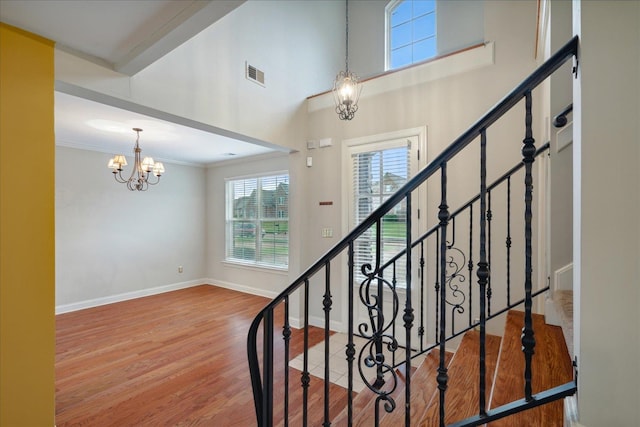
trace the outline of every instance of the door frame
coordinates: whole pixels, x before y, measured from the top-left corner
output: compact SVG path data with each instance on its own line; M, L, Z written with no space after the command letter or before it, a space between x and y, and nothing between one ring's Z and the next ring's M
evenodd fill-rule
M417 149L419 153L418 158L416 171L422 169L427 163L427 125L423 126L384 133L343 140L341 145L342 147L341 157L342 177L341 188L342 216L341 220L342 224L342 235L346 236L350 230L350 202L349 198L351 181L347 178L351 176L349 172L351 166L350 149L355 146L365 145L406 138L417 138ZM348 332L348 285L348 268L344 267L341 271L342 282L346 285L341 287L342 291L342 303L341 312L340 332ZM418 199L415 205L418 209L426 207L426 188L422 185L418 190ZM426 228L424 219L425 215L421 215L416 221L417 230L422 231ZM341 264L347 267L347 254L343 254L344 260Z

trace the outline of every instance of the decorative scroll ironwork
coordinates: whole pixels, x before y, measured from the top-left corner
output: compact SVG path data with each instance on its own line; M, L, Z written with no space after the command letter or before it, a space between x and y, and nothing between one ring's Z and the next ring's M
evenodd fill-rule
M376 402L376 414L379 410L378 403L383 402L385 411L392 412L396 405L391 395L398 385L398 378L391 364L387 359L385 352L392 354L398 349L398 342L393 334L387 333L391 327L399 311L399 302L396 290L392 283L385 279L379 274L378 267L374 268L369 263L362 265L361 271L365 278L359 286L359 298L368 311L369 323L363 322L358 325L359 334L368 341L360 349L358 359L358 367L360 375L365 385L377 395ZM383 301L383 292L386 287L392 298L392 310L389 321L385 320Z
M465 314L465 309L464 305L467 299L466 295L459 286L467 281L466 276L462 273L467 264L466 256L463 251L456 247L448 245L446 268L445 274L446 280L445 284L450 292L445 300L447 305L451 306L451 331L455 334L455 314Z

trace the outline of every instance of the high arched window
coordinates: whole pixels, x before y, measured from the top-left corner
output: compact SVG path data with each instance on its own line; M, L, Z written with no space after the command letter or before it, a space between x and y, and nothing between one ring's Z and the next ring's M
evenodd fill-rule
M391 0L386 9L387 43L386 56L386 69L396 69L437 56L436 0Z

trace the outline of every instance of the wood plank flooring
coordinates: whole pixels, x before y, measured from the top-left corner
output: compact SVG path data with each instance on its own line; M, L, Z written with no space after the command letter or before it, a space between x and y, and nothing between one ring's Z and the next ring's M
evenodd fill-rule
M204 285L191 288L60 315L56 316L56 426L221 426L256 426L256 421L246 355L246 338L249 325L256 313L267 303L268 299ZM290 357L294 357L302 351L302 331L293 330ZM310 346L323 340L323 330L310 328ZM314 400L320 391L320 381L312 382L310 393ZM300 382L300 375L291 370L292 388ZM282 356L282 339L276 339L276 355ZM275 384L276 389L282 389L282 384ZM282 319L281 312L275 319Z
M56 316L56 426L174 426L249 427L257 425L246 356L246 340L249 324L268 299L206 285ZM495 407L519 397L522 392L522 361L519 338L523 313L509 312L502 348L498 337L487 336L487 389L491 390L496 363L499 370L491 398L491 407ZM477 331L466 334L450 365L447 399L447 423L467 417L477 412ZM537 344L534 359L534 392L567 382L572 378L571 364L560 329L545 325L542 316L533 316ZM412 375L412 384L421 383L414 390L412 401L412 424L427 426L437 425L438 405L435 380L437 360L428 358ZM284 389L283 372L288 364L284 357L282 334L283 311L278 309L275 314L274 425L283 426ZM555 402L527 412L493 422L491 426L562 426L562 402ZM310 377L308 426L320 426L324 420L324 387L321 379ZM300 371L290 368L288 426L302 426ZM346 389L330 384L329 419L337 426L347 424L341 412L346 405ZM366 401L366 390L360 400L354 396L355 425L371 425L371 402ZM382 426L393 426L403 424L404 394L400 390L395 397L399 405L397 413L383 417ZM293 359L302 352L303 340L302 331L293 329L289 357ZM309 335L310 347L324 340L324 330L311 327Z

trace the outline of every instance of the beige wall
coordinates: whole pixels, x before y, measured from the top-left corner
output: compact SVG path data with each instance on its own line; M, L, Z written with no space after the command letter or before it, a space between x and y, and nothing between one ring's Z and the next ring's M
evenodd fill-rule
M584 1L574 4L574 30L581 38L579 78L574 82L574 102L580 106L574 115L574 253L575 321L576 339L574 347L578 356L580 422L588 427L605 426L640 426L640 176L638 165L640 156L640 3L624 1Z

